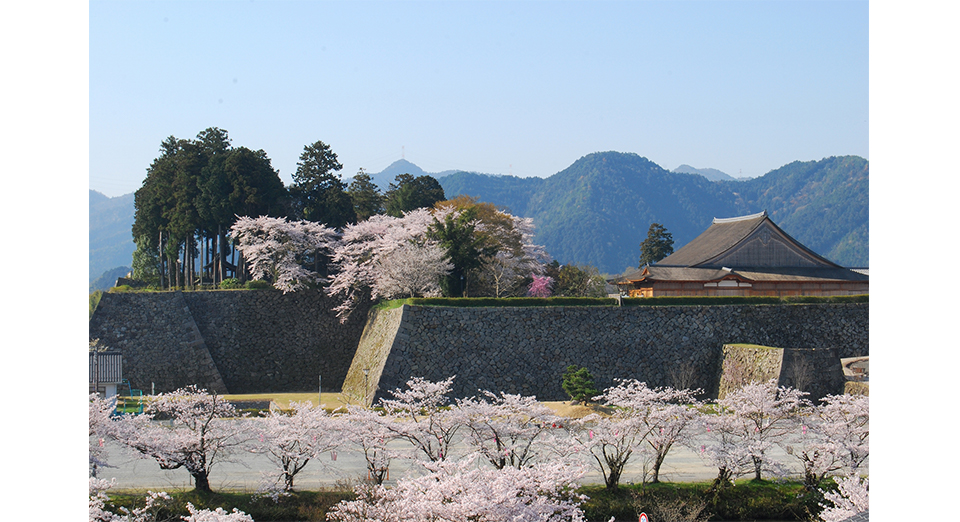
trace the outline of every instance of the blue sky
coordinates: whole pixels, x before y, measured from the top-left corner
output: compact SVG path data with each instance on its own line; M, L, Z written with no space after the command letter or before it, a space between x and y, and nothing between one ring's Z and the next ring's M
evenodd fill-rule
M403 156L430 173L453 169L522 176L549 177L588 153L610 150L639 153L669 170L685 164L719 169L731 175L758 176L792 161L850 154L868 157L868 5L866 1L492 2L318 2L296 1L125 2L96 0L89 3L89 187L113 197L137 190L165 137L191 138L211 125L228 130L234 145L265 150L287 184L305 145L321 139L338 154L346 178L362 167L376 173Z

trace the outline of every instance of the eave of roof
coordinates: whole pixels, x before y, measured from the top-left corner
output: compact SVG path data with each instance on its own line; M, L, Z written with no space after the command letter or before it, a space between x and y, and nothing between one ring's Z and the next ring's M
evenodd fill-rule
M734 278L745 281L764 282L786 281L801 282L868 282L870 277L841 267L779 268L739 268L730 270L707 268L681 267L668 267L655 265L649 267L646 275L639 278L626 280L619 284L634 284L646 281L653 282L659 281L666 282L710 282L717 281L727 278Z

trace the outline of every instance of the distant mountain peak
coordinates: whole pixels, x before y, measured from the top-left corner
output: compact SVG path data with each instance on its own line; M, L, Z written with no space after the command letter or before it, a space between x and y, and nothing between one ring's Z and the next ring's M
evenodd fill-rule
M686 164L683 164L670 172L676 173L691 174L697 174L703 176L711 181L733 181L737 179L717 169L709 168L702 168L698 169Z

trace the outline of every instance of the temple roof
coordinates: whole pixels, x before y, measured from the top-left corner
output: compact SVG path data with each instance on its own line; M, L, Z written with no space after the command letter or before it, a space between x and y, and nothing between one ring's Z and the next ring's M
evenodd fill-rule
M659 262L622 277L619 281L638 282L645 280L672 281L718 281L725 278L734 278L746 281L868 281L868 275L844 268L820 256L788 235L769 218L767 211L755 214L730 218L715 218L710 227L683 247Z
M820 256L797 241L780 229L769 217L766 211L756 214L730 218L715 218L710 226L705 231L678 250L655 264L659 266L718 268L725 266L776 267L810 267L814 266L837 267L840 266Z

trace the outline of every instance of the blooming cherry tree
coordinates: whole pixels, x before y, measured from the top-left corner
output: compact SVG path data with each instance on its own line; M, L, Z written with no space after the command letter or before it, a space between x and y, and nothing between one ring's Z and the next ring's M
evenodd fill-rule
M852 474L837 481L838 491L823 491L824 498L832 505L821 504L824 508L820 515L821 520L825 522L842 522L857 514L868 511L869 505L869 480L854 474Z
M385 298L428 297L437 297L441 296L440 279L449 273L453 266L445 257L445 251L434 241L421 242L409 241L399 245L390 255L378 257L374 264L380 279L377 284L378 294Z
M88 416L89 428L89 463L91 476L96 478L99 468L108 467L107 460L108 455L104 447L105 439L109 437L112 427L110 419L116 403L114 398L109 399L101 398L96 392L89 395L89 412Z
M552 293L553 278L549 276L542 276L535 274L531 274L532 281L527 292L527 297L549 297Z
M455 434L463 424L458 410L442 408L450 401L448 397L454 376L436 383L417 377L407 381L407 390L391 390L392 399L382 398L379 403L387 414L382 418L384 427L391 433L394 438L406 441L414 447L416 453L432 462L448 459Z
M612 490L617 489L624 469L633 454L643 443L650 430L639 417L616 410L613 415L608 416L597 414L589 415L572 423L573 439L582 446L590 455L597 468L602 474L607 489Z
M144 457L154 458L162 469L186 469L193 477L196 489L200 491L210 491L209 474L212 466L227 456L243 442L242 435L223 419L239 416L234 406L219 396L191 386L168 393L159 394L154 401L147 404L142 415L123 415L114 425L113 435L117 441L137 451Z
M530 465L557 444L557 437L550 432L552 426L558 423L559 419L549 408L537 402L536 397L515 395L503 393L499 395L484 390L482 396L459 400L457 406L468 435L464 440L497 469L508 467L521 469Z
M816 410L817 429L826 438L842 446L844 464L852 471L858 470L869 456L869 397L865 395L829 395L821 399L822 404Z
M384 215L375 215L364 221L345 227L340 239L334 246L332 262L337 270L330 278L328 294L341 297L344 301L335 309L342 322L346 320L350 313L360 301L362 295L367 291L374 300L381 296L386 288L392 288L382 276L379 266L400 247L412 242L422 245L426 244L426 234L429 226L433 221L433 217L428 209L419 209L405 213L401 219Z
M385 522L454 521L497 522L532 521L556 522L565 521L581 522L585 520L579 504L585 498L575 493L582 470L561 462L541 463L531 468L518 469L509 467L500 470L475 467L477 455L455 462L437 462L424 465L431 471L423 477L401 479L394 488L363 486L357 488L357 501L343 501L332 508L328 514L329 521L356 522L374 520Z
M804 485L809 489L816 489L828 474L844 469L852 473L857 471L869 455L869 409L867 396L857 395L829 395L821 399L822 404L810 409L807 415L803 416L799 434L783 446L788 453L800 461L804 470Z
M380 413L366 408L355 406L349 406L346 414L341 416L341 422L344 438L360 448L365 460L369 479L373 484L380 485L387 478L390 463L393 456L386 446L392 439L395 434L386 428L387 423Z
M265 489L288 492L293 489L295 476L311 461L321 454L338 448L343 444L338 419L330 415L321 407L314 408L311 402L291 402L293 413L289 413L272 410L262 419L252 420L251 431L252 437L248 443L252 452L266 455L276 467L276 472L271 482Z
M670 449L677 443L692 446L694 428L699 417L695 395L702 390L679 390L669 387L651 389L645 383L634 380L620 380L616 386L609 388L596 398L607 406L615 408L623 415L636 417L645 428L646 433L644 450L650 454L653 463L651 481L655 483L659 482L659 471Z
M778 387L775 379L762 383L752 382L732 392L718 401L719 415L711 424L714 441L714 454L722 457L749 455L756 481L760 480L763 468L770 465L769 470L779 474L775 463L766 458L766 454L774 444L782 444L794 431L799 422L800 410L810 404L803 396L807 393L788 387ZM717 447L731 445L735 447Z
M308 256L317 256L319 252L330 249L336 236L335 230L322 224L308 221L289 221L284 218L276 218L263 216L252 218L244 216L239 218L231 228L229 235L237 241L237 248L247 262L253 279L271 279L275 287L286 293L304 288L308 283L319 282L321 277L315 272L308 270L303 266Z

